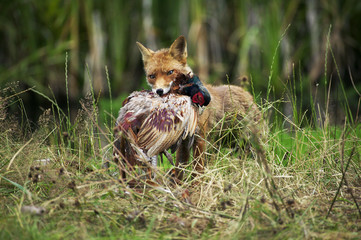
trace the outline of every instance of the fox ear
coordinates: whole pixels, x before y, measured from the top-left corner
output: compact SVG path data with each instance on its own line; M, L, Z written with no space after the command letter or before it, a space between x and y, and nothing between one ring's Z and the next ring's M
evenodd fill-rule
M136 42L137 45L142 55L142 58L145 63L149 58L149 57L153 55L154 51L150 50L152 49L147 48L140 43L138 42Z
M173 43L170 47L169 50L169 52L174 58L183 63L186 64L187 60L187 44L186 40L184 36L179 36Z

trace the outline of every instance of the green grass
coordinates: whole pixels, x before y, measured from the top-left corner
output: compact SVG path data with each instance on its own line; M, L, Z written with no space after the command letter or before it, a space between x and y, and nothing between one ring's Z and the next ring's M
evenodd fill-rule
M126 94L135 89L141 89L144 83L141 56L134 42L139 41L153 49L168 47L181 33L187 37L190 67L209 73L209 78L200 79L213 83L227 83L226 72L230 77L231 83L236 83L239 76L252 74L254 88L274 101L284 97L284 86L289 82L287 78L292 75L292 68L296 68L299 79L292 79L297 86L298 106L305 109L313 105L313 101L324 100L327 96L328 89L323 87L332 80L327 78L332 72L347 80L350 72L354 74L358 72L360 53L358 45L361 35L354 31L360 25L359 10L361 1L335 1L333 5L325 1L314 1L306 2L295 0L284 2L279 1L221 0L210 2L204 0L190 1L175 0L170 3L158 0L154 0L146 4L141 1L109 1L105 2L51 1L16 0L14 1L3 1L0 16L0 49L2 61L0 65L0 86L19 81L22 89L35 86L38 91L50 96L49 86L54 90L54 94L65 110L67 102L74 104L88 85L86 61L94 77L94 92L109 95L103 66L108 64L113 95ZM353 87L361 89L361 81L339 83L334 76L331 91L332 95L347 93L349 104L354 113L357 108L356 103L359 97ZM23 96L27 111L31 110L30 119L34 121L42 111L38 108L30 109L34 104L43 106L49 102L39 96L28 92ZM69 84L64 84L64 53L68 52L67 71L69 78ZM334 58L338 60L338 71L333 64L323 64L323 59L329 62ZM326 35L330 37L326 44L336 46L332 51L324 48ZM320 86L317 97L308 93L315 89L316 83ZM65 94L67 86L69 91L66 99ZM306 114L315 114L310 109Z
M143 188L129 188L119 180L118 168L113 162L108 170L102 168L103 162L112 159L113 123L123 98L108 100L96 99L93 87L85 98L80 100L80 107L74 120L60 108L55 98L50 97L35 89L28 89L51 104L50 108L44 110L37 123L30 122L19 91L0 89L0 239L229 239L302 239L306 238L327 239L358 239L361 233L360 221L361 171L361 124L347 114L343 125L331 125L327 114L322 118L317 117L320 110L313 107L311 116L307 116L296 97L295 72L293 68L293 80L283 86L293 110L292 118L284 115L278 108L285 100L264 103L260 108L264 114L266 129L233 118L236 127L223 129L221 135L215 130L210 136L207 148L207 163L204 174L193 179L188 177L180 187L170 184L168 171L172 168L166 160L159 166L156 178L160 185L155 187L145 183ZM40 214L22 210L24 206L33 206L46 210ZM270 73L267 93L275 96L272 73ZM272 70L276 72L278 66L275 52L269 59ZM66 88L69 88L67 72L68 64L66 59L65 72ZM20 109L17 117L10 114L9 109ZM188 166L185 171L191 177L192 167ZM349 107L345 106L344 113L350 113ZM107 73L108 86L110 94L110 81ZM92 75L88 72L90 84ZM343 98L347 99L345 92Z
M14 97L1 102L2 115L0 141L0 239L167 239L178 238L211 239L270 238L274 239L335 238L357 239L360 234L360 214L356 204L360 205L360 182L361 124L353 125L348 122L343 126L282 128L282 124L273 123L263 142L252 142L252 129L248 135L250 144L239 147L233 145L209 143L208 148L208 162L204 175L196 179L201 185L193 185L191 179L176 187L170 185L165 173L171 166L165 161L157 177L163 188L149 187L142 189L129 189L118 181L117 168L113 163L109 171L102 168L102 160L111 158L111 127L105 128L94 118L104 113L96 114L97 108L90 96L83 100L74 123L69 123L67 115L58 110L56 103L40 117L37 130L33 132L23 131L14 123L14 119L6 111L7 107L17 101ZM20 208L30 205L44 208L45 212L40 215L24 212ZM262 152L264 153L272 176L263 171ZM249 126L243 124L241 129L225 129L229 132L245 131ZM188 189L191 202L185 201L184 194ZM45 159L46 165L41 164L40 159ZM265 181L271 184L267 188ZM119 107L111 106L113 110Z

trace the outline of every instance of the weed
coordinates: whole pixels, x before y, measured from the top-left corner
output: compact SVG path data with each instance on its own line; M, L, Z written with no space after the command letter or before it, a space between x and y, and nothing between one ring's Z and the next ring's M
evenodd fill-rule
M158 184L150 184L132 173L128 178L137 178L141 187L130 188L120 181L116 163L111 163L109 169L102 168L102 161L112 158L110 149L113 143L112 126L102 127L98 102L93 91L80 101L81 108L72 123L68 114L61 109L55 100L34 89L32 91L47 99L52 105L39 117L37 131L29 132L27 115L23 114L21 126L15 124L19 119L7 113L7 108L17 106L22 114L26 112L17 93L0 97L0 239L82 239L103 238L126 239L162 239L183 238L226 239L259 238L358 238L360 234L361 155L361 125L347 114L343 126L331 126L326 113L318 125L315 120L306 119L295 97L295 85L286 90L292 101L293 114L286 116L276 107L279 102L267 102L260 107L265 116L266 127L253 125L245 118L241 120L228 116L222 121L232 121L232 128L221 128L225 124L221 121L210 136L206 153L208 161L203 174L191 179L193 171L191 164L185 170L189 177L181 184L176 186L169 181L170 166L166 161L157 168L155 180ZM112 114L115 103L110 102L110 124L114 121ZM270 120L271 116L266 114L271 111L278 113ZM137 175L143 172L138 168Z

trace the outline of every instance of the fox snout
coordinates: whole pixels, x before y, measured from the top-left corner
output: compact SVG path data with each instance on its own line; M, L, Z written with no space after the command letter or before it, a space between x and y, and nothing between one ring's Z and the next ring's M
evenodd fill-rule
M168 93L170 91L171 87L172 84L169 84L169 86L165 87L152 86L152 91L160 96L161 96Z
M152 91L160 96L161 96L170 92L173 81L174 80L170 77L166 78L160 76L152 79L148 79L148 82L151 87L152 87Z
M156 93L160 96L162 96L164 92L165 91L161 88L157 89L156 88Z

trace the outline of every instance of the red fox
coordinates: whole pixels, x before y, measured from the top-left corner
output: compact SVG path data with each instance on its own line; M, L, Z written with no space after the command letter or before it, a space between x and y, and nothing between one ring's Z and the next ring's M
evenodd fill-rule
M205 138L208 131L218 122L223 119L226 112L235 113L241 118L245 117L246 115L251 116L252 121L259 121L261 117L260 111L254 102L252 95L240 87L232 85L227 85L215 86L203 84L210 94L211 100L209 104L198 118L197 131L198 137L195 138L193 145L193 160L194 168L198 173L202 173L204 169ZM184 36L179 36L169 48L154 51L137 42L138 47L141 53L148 84L151 86L153 92L162 95L169 92L175 79L178 74L193 75L193 71L187 64L187 43ZM177 151L176 158L176 166L187 163L190 155L189 143L183 142ZM177 178L182 181L183 175L183 171L177 169Z

